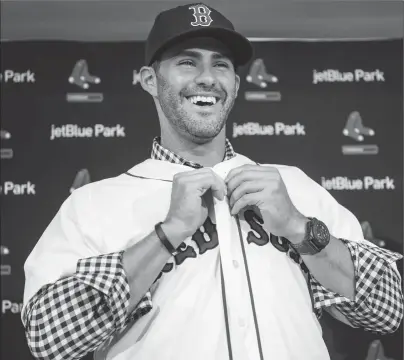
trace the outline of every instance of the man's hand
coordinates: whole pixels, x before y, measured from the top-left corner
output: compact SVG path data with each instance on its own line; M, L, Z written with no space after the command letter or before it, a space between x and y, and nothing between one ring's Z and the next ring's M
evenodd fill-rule
M293 204L289 196L285 185L278 170L273 167L253 165L244 165L230 171L225 180L227 187L227 192L232 215L238 214L243 208L250 206L254 209L259 211L259 215L263 218L265 225L270 232L275 235L287 238L295 238L305 232L305 225L308 219L297 210Z
M179 173L174 175L170 207L166 218L163 223L162 227L168 238L175 247L179 246L186 238L193 235L196 231L205 221L208 215L208 205L211 201L209 198L211 197L210 193L219 200L223 200L226 195L226 187L224 181L209 168L205 168Z

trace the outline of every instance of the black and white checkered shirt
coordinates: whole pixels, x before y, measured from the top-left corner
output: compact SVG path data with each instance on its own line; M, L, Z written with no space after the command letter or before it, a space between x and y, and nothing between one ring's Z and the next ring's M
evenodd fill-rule
M204 167L199 164L185 159L169 150L165 148L161 145L161 137L156 137L153 142L151 157L153 159L166 161L191 167L196 169ZM223 161L232 159L236 154L229 140L226 138L225 145L225 152Z
M22 317L29 346L32 353L37 359L78 359L95 350L112 336L114 332L121 330L132 320L136 320L150 311L153 305L150 292L146 293L132 313L128 313L130 294L129 284L122 263L123 251L79 260L74 274L42 287L30 300L24 310ZM317 315L321 317L322 309L333 305L355 326L380 334L394 332L399 326L403 316L403 298L400 279L392 265L401 255L387 250L341 239L349 249L354 263L356 278L355 300L351 300L326 289L309 274L309 285L314 301L314 309ZM199 168L203 166L188 161L162 147L157 137L153 143L152 158ZM224 160L230 159L236 155L230 143L227 139ZM307 269L299 256L294 252L290 257L299 264L307 274Z

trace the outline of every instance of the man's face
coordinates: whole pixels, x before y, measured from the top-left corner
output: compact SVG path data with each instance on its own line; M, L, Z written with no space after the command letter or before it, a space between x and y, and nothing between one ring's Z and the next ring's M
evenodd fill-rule
M203 143L217 136L223 128L236 97L239 86L239 78L236 74L233 63L225 46L215 41L199 38L178 45L163 54L157 74L158 100L165 117L171 126L182 135L198 143Z

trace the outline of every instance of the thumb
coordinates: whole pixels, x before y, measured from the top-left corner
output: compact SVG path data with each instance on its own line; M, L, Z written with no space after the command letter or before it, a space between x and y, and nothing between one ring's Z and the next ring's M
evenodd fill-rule
M227 187L223 179L219 177L219 176L215 174L215 180L211 187L213 196L219 200L222 201L227 194Z

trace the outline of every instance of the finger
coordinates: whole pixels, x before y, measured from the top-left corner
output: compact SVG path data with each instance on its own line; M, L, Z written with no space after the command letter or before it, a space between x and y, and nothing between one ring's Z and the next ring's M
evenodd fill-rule
M246 182L242 182L239 186L234 189L231 194L229 192L229 204L231 208L240 198L246 194L258 192L263 190L267 184L267 182L265 181L244 181Z
M243 165L234 169L231 170L227 175L225 179L226 184L232 178L238 174L242 172L251 171L269 173L275 173L273 174L279 173L278 169L276 167L270 166L266 166L258 165L246 164L248 165Z
M253 206L254 205L258 206L260 196L260 192L258 192L254 193L246 194L236 201L232 208L231 209L231 214L234 215L239 214L240 210L249 205Z
M223 200L226 195L227 191L224 181L216 174L211 170L203 174L203 176L197 178L195 184L201 195L203 195L208 189L212 189L212 195L219 200ZM196 180L196 176L195 178L190 178L191 182L192 181Z
M217 198L218 200L222 201L225 197L227 194L227 188L225 183L223 179L221 178L216 174L212 171L215 181L214 186L211 187L213 196Z
M179 173L175 174L173 178L174 182L176 182L186 184L196 184L207 177L212 177L210 176L215 175L217 176L211 169L205 168L203 169L198 169Z
M263 166L252 164L246 164L233 169L228 173L225 179L226 184L232 177L233 177L241 172L250 171L265 172L269 170L270 169L275 169L276 171L276 168L268 166Z
M203 175L209 174L213 172L210 168L203 168L199 169L194 169L181 172L177 173L174 175L174 179L179 179L183 178L196 177L205 176Z
M212 195L218 199L219 200L223 200L227 193L227 189L223 179L218 176L212 169L206 169L206 170L203 174L202 182L204 185L204 187L208 187L212 191Z
M232 177L226 184L227 184L228 195L231 196L231 195L235 189L239 187L242 183L251 181L256 182L266 181L271 180L271 176L267 176L267 174L261 171L250 170L248 171L240 172Z
M277 181L281 178L279 172L276 168L272 167L266 167L267 169L263 166L257 166L253 169L251 168L250 170L240 171L227 180L226 185L227 183L228 193L231 193L236 188L244 181L260 181L264 179L267 181L275 180Z
M206 193L207 189L212 189L212 195L218 199L223 200L227 193L227 188L224 182L212 169L208 168L205 168L179 173L174 176L174 181L178 183L182 184L188 188L190 187L194 190L198 191L200 196Z

